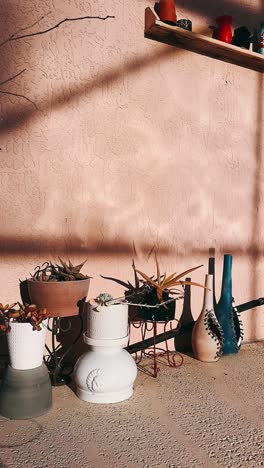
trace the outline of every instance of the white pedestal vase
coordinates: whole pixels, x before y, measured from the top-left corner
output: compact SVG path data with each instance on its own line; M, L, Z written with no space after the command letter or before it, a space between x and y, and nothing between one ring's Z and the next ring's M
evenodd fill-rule
M76 385L76 392L78 397L85 401L93 403L116 403L130 398L133 393L133 385L137 375L137 368L133 359L129 353L123 349L128 343L128 308L127 304L117 304L108 306L99 306L99 313L94 306L88 305L88 329L84 336L84 342L89 346L89 350L78 359L74 369L74 378Z

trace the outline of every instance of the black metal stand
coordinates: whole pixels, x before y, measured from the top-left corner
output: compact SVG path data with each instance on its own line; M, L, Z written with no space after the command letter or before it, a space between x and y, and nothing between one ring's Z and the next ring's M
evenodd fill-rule
M72 343L65 352L61 356L62 347L61 343L56 344L58 337L60 333L66 333L70 331L72 327L71 321L71 317L67 317L69 321L68 323L68 327L64 328L62 327L61 322L62 319L58 317L50 319L48 321L52 320L52 327L48 322L48 329L52 334L52 349L45 345L46 349L48 352L48 356L44 357L44 361L48 369L50 375L51 381L53 386L58 386L68 384L71 380L70 375L73 370L73 364L65 361L65 359L74 346L77 342L81 336L83 332L83 320L81 315L79 313L78 317L80 321L80 329L78 334ZM66 320L65 316L63 319Z

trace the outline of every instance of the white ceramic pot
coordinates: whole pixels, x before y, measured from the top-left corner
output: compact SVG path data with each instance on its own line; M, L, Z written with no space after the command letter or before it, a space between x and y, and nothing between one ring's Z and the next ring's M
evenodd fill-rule
M42 329L41 331L33 330L32 325L29 323L10 322L11 330L7 335L7 338L9 350L10 361L12 369L18 369L23 370L36 368L42 365L46 338L48 320L44 320L41 325Z
M97 339L101 340L113 340L123 338L128 335L128 305L124 303L122 304L117 304L106 306L99 306L99 311L97 311L95 306L88 304L87 323L87 331L86 335L90 338L97 340Z
M120 339L112 340L96 340L88 337L84 334L84 342L89 345L89 351L81 356L76 363L74 370L74 378L76 385L76 392L78 397L87 402L100 404L121 402L131 397L133 393L133 385L137 375L137 367L134 360L130 354L122 348L126 346L128 341L128 336Z

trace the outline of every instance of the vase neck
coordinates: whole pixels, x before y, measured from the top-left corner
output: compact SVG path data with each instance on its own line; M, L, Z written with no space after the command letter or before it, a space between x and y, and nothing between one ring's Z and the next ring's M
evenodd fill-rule
M204 296L203 309L209 310L213 310L214 309L213 294L213 275L209 274L208 273L205 277L205 285L206 289L204 291Z
M224 262L223 269L222 284L221 295L220 300L223 300L225 297L228 301L232 296L232 256L230 255L224 255Z
M213 276L213 283L212 287L213 293L213 297L214 307L215 307L217 302L216 302L215 285L215 257L209 257L208 266L208 273Z

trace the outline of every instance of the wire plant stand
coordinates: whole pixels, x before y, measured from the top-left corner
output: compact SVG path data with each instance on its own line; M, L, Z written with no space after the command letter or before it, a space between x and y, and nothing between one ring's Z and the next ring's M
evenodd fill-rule
M51 348L46 344L45 346L48 353L44 358L44 361L48 369L53 387L55 386L65 385L71 381L70 375L73 370L74 364L66 359L70 352L83 334L83 319L80 313L78 316L80 328L75 338L67 349L63 353L63 347L59 339L61 333L68 333L72 328L71 317L67 317L68 323L66 327L62 325L62 319L58 317L50 318L47 327L49 332L51 332ZM63 321L65 322L66 318L64 316Z
M180 327L180 322L176 319L164 322L160 321L134 320L130 322L130 337L132 329L133 328L140 330L141 338L141 342L129 345L127 350L132 354L134 354L135 361L140 371L156 379L160 370L160 365L164 365L173 368L179 368L183 363L183 356L175 350L171 351L168 344L169 339L173 338L179 331ZM152 361L151 366L143 365L142 360L145 358ZM162 333L158 334L158 328L162 328ZM163 343L162 347L158 344ZM151 337L147 338L150 333Z

